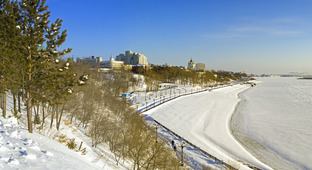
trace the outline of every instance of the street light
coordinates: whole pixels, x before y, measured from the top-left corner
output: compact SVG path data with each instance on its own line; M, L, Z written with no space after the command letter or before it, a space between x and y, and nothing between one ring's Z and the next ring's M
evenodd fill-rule
M157 139L158 138L157 131L158 127L160 127L158 123L157 125L156 121L154 125L155 125L155 137L156 135L155 140L156 144L158 142Z
M180 141L182 142L178 145L181 146L181 151L182 149L181 156L182 162L182 166L184 166L183 157L183 149L186 145L185 141Z

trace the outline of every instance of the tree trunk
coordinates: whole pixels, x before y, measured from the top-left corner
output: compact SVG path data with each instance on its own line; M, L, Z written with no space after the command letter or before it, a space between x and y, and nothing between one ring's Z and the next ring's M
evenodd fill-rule
M57 124L58 124L59 108L58 105L55 107L57 108L56 111L56 115L55 118L56 116L55 122L56 120L56 130L58 126Z
M6 118L6 93L5 90L2 94L2 101L1 99L2 103L2 113L4 118Z
M29 88L28 94L27 101L26 99L27 105L27 113L28 129L29 133L32 133L33 132L32 125L32 118L31 103L31 91Z
M0 106L1 110L3 108L2 105L3 107L2 102L2 93L0 93Z
M18 112L17 111L16 107L17 109L17 105L16 102L17 104L16 99L16 92L12 92L13 98L13 106L14 104L13 109L14 113Z
M27 113L28 129L29 133L32 133L33 132L32 125L32 114L31 107L32 93L31 89L32 85L32 65L30 64L29 63L28 72L29 70L28 75L28 92L26 101L27 103ZM29 60L30 62L31 60L31 52L29 49L29 56L28 54Z
M45 121L45 112L44 107L45 109L43 102L42 105L42 115L43 113L42 122L42 128L43 128Z
M56 126L57 130L59 131L61 120L63 112L64 112L65 102L64 103L62 107L62 109L60 115L57 119Z
M52 111L51 117L50 130L52 128L54 119L55 111L55 109L56 111L55 106L53 106Z
M21 100L20 102L21 96L21 92L18 92L18 112L22 113L21 112Z

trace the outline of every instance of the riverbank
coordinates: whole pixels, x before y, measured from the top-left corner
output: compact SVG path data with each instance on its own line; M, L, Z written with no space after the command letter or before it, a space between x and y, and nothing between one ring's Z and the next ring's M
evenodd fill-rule
M270 169L270 168L256 159L241 146L233 137L229 129L229 122L239 100L237 95L251 86L249 85L235 85L233 86L227 87L220 89L214 90L211 92L205 92L188 96L182 97L164 104L161 106L146 112L144 112L173 131L197 146L220 159L233 164L239 164L239 169L250 169L246 164L252 165L262 169Z

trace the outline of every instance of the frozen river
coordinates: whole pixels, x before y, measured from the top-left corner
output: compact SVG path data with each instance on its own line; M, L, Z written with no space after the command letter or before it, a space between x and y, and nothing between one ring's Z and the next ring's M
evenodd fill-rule
M231 122L232 132L237 140L254 156L266 164L275 169L312 169L312 80L306 80L294 78L260 78L260 82L256 87L248 89L239 95L242 100L238 106L237 110L233 116Z

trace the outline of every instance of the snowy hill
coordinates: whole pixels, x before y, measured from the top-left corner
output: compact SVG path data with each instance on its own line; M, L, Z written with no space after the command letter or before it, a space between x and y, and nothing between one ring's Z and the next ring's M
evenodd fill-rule
M103 145L96 148L91 147L91 139L83 133L84 129L76 127L75 123L70 124L66 117L61 125L60 131L58 131L54 128L50 129L47 124L42 130L36 129L32 134L28 133L27 126L24 122L26 122L26 114L23 113L21 118L17 119L12 115L11 110L13 106L12 96L9 94L7 97L7 118L6 119L0 116L0 169L78 169L126 169L132 165L125 165L121 163L117 167L113 155L109 150L107 146ZM66 146L70 139L75 139L76 148L73 151ZM81 149L79 150L80 143L83 142Z
M74 151L69 149L65 146L61 144L35 132L34 134L29 134L27 130L19 126L16 118L12 118L6 119L1 118L0 123L0 169L99 169L85 159L78 153Z

